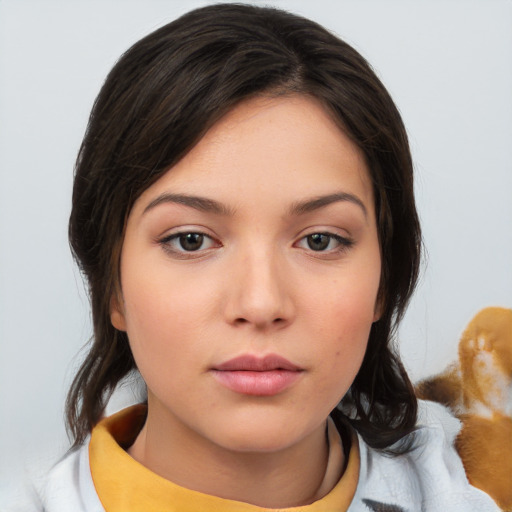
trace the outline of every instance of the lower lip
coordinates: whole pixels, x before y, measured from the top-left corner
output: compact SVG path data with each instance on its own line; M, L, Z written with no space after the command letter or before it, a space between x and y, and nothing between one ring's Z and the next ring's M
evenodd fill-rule
M223 385L227 388L233 391L241 394L257 396L271 396L279 394L294 384L300 378L302 371L294 371L277 369L268 371L225 371L213 370L214 377Z

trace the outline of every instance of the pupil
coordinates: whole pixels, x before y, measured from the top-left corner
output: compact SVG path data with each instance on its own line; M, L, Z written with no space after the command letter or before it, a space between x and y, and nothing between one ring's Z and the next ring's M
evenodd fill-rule
M307 236L307 241L309 248L315 251L320 251L325 249L329 246L330 237L327 235L318 233Z
M194 251L198 250L202 246L203 240L203 235L198 233L189 233L180 236L179 241L180 239L180 244L183 249L187 251Z

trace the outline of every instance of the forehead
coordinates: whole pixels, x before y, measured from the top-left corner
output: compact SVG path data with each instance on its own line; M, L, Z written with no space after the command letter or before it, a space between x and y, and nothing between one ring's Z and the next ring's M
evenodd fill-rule
M209 130L191 151L138 198L146 202L156 194L170 190L174 192L211 196L218 200L234 206L244 198L250 196L263 202L271 198L290 203L304 196L325 195L335 191L352 193L360 197L369 209L373 209L373 189L363 154L335 122L331 116L317 100L303 95L290 95L277 97L259 97L243 102L229 112Z

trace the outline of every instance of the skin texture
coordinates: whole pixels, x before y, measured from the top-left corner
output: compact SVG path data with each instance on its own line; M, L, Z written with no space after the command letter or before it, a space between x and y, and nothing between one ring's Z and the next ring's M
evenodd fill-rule
M242 103L220 120L182 160L138 198L129 216L121 256L121 296L112 298L112 325L128 334L135 360L148 388L148 420L128 453L151 470L181 485L218 496L275 508L309 503L318 498L315 493L323 477L327 459L325 420L350 387L364 356L371 324L379 318L377 299L381 269L372 187L363 155L315 100L300 95L276 98L258 98ZM214 368L240 355L261 357L271 354L281 355L301 370L287 388L266 397L232 391L219 381ZM198 196L221 203L221 211L204 211L205 203L193 205L162 199L163 194ZM175 234L180 232L207 234L198 250L185 252ZM327 232L342 238L341 242L331 236L320 250L312 250L307 235ZM329 204L311 203L316 198L345 193Z

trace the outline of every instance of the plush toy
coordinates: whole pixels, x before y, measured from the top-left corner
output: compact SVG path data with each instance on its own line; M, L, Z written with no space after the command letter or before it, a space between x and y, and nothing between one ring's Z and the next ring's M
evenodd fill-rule
M450 365L443 373L418 383L417 388L418 397L439 402L448 407L462 421L462 428L456 440L456 446L464 465L470 483L488 493L504 511L512 511L512 309L493 307L489 307L476 314L463 333L459 343L459 361Z

